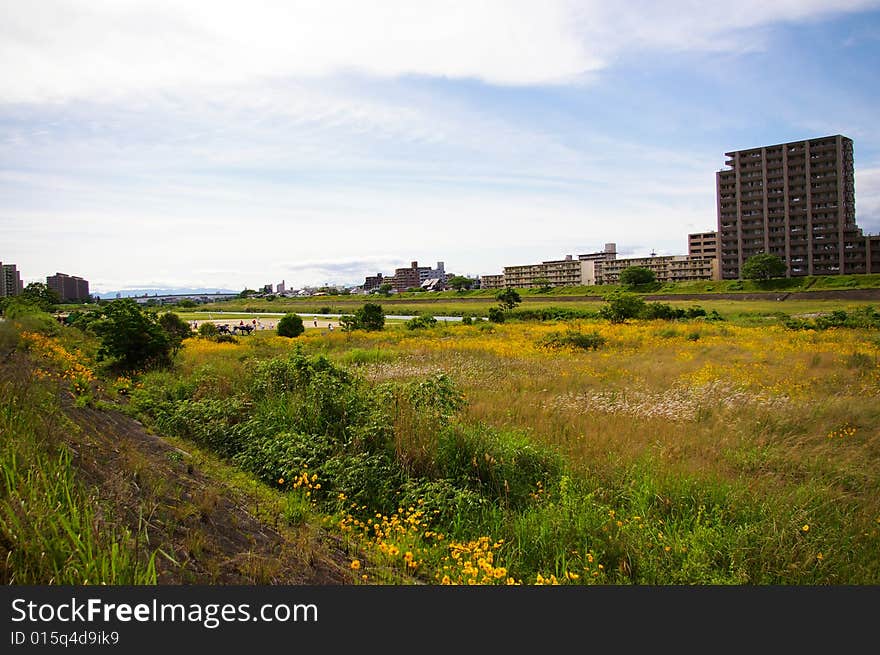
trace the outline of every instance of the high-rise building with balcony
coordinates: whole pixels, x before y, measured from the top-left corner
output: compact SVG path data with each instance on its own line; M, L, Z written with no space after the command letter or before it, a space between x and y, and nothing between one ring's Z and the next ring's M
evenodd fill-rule
M742 265L750 256L760 253L776 254L787 264L787 276L826 275L865 273L871 270L870 241L856 224L855 209L853 141L845 136L835 135L726 153L729 169L716 172L718 230L721 279L741 278Z
M0 297L19 295L23 290L23 284L18 270L16 264L4 264L0 263Z
M47 276L47 286L56 291L63 302L87 301L89 298L89 284L87 280L77 276L72 276L62 273L57 273L53 276Z

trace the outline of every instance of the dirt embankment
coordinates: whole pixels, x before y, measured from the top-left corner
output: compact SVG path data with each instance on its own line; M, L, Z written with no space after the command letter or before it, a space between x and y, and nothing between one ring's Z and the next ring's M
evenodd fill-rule
M352 582L348 556L340 544L314 527L305 525L295 528L259 517L260 499L201 469L197 460L146 430L141 423L117 411L74 406L70 394L64 393L64 411L80 429L72 431L69 444L75 453L75 464L88 484L94 485L101 500L114 513L113 520L120 520L134 532L140 527L150 542L143 547L149 552L161 547L171 558L160 555L156 558L159 584L348 584Z

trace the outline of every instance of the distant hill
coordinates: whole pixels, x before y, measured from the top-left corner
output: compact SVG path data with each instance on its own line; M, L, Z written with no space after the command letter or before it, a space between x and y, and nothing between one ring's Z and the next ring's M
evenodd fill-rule
M118 295L121 297L137 297L159 295L178 295L228 293L236 294L240 292L235 290L215 288L143 288L141 289L132 289L118 290L103 292L96 294L102 299L114 299Z

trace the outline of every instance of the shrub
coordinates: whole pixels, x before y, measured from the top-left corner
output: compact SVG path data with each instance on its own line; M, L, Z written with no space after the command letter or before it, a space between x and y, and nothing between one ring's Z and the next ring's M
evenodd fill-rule
M622 323L631 318L636 318L642 314L645 306L644 300L634 293L619 291L612 291L606 298L606 305L600 309L600 316L607 319L613 323Z
M597 332L585 333L572 330L564 332L554 332L546 335L538 342L541 346L552 349L575 348L586 350L597 350L606 343L607 340Z
M303 322L301 317L294 313L287 313L279 321L276 329L279 336L294 338L302 334L305 330Z
M437 321L435 317L426 313L424 313L417 316L412 317L405 322L405 326L410 330L423 329L434 327L436 325Z
M198 329L198 333L200 337L207 338L212 338L218 336L218 330L215 324L211 322L205 322L200 325Z
M487 312L489 321L495 323L503 323L505 320L505 314L503 310L499 307L490 307Z

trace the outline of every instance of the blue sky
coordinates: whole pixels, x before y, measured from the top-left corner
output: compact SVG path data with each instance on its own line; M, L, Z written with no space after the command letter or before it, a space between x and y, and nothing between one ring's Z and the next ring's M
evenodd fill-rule
M448 271L473 275L500 273L504 267L600 250L609 241L626 255L686 253L688 232L715 228L715 178L727 151L841 133L855 140L857 223L868 233L880 233L880 1L743 1L739 3L551 1L289 2L42 1L0 3L0 259L17 264L26 282L59 272L84 276L96 292L125 288L206 286L239 289L284 281L290 286L362 283L363 277L417 261L422 265L444 261Z

